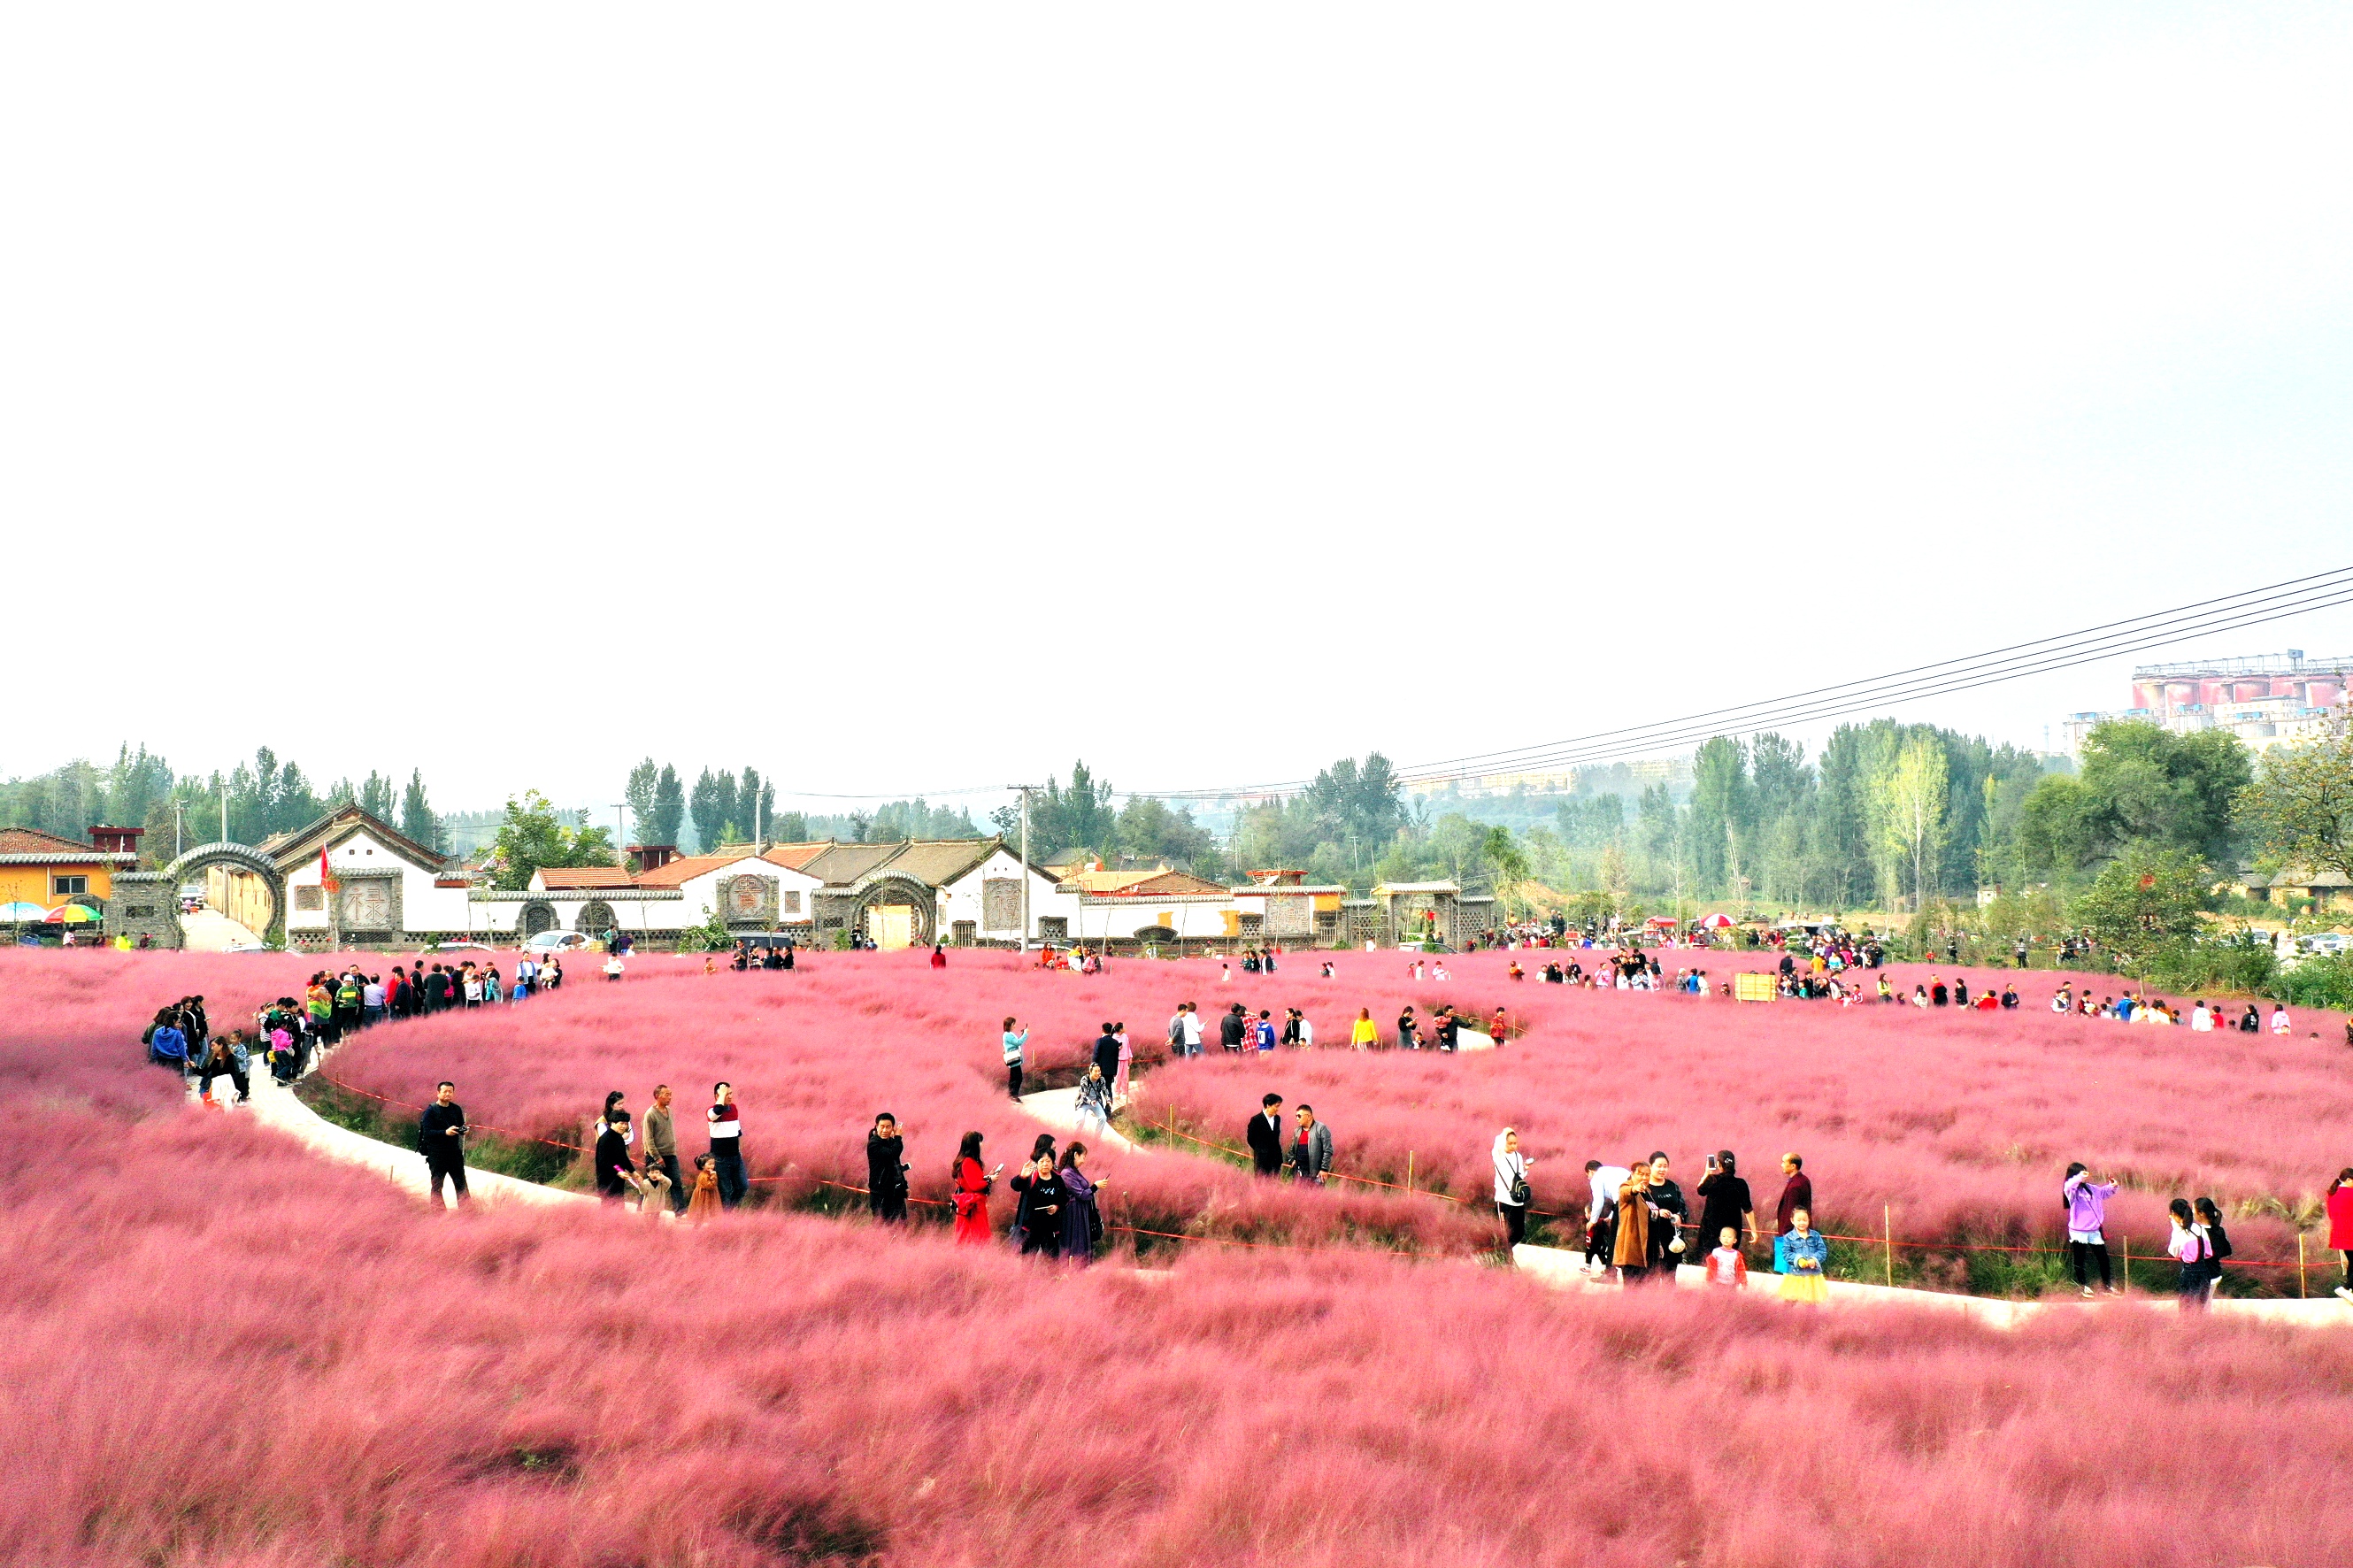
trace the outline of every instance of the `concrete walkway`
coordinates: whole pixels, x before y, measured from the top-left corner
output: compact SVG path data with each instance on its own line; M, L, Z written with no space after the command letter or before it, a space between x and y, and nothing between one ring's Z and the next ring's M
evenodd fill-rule
M1957 1312L1997 1328L2013 1328L2042 1314L2097 1310L2118 1303L2118 1298L2015 1300L1834 1280L1826 1282L1831 1307L1905 1306ZM2303 1300L2215 1300L2210 1310L2215 1317L2310 1327L2353 1327L2353 1305L2330 1296ZM1514 1248L1514 1263L1525 1275L1556 1289L1577 1292L1616 1292L1625 1288L1608 1276L1589 1276L1584 1272L1581 1252L1522 1244ZM1747 1293L1770 1298L1778 1290L1778 1276L1751 1270ZM1675 1286L1690 1289L1707 1289L1703 1268L1684 1265L1676 1270ZM2129 1300L2169 1311L2178 1310L2169 1297L2139 1295Z
M185 948L191 952L260 952L264 945L260 939L247 927L206 906L181 917Z
M313 1152L333 1161L378 1170L402 1190L422 1196L428 1191L423 1156L326 1121L290 1091L278 1085L256 1058L251 1100L242 1106L223 1101L224 1110L213 1114L250 1115L257 1122L290 1135ZM597 1204L594 1195L551 1187L497 1173L468 1168L469 1194L474 1202L556 1206ZM216 1091L229 1092L227 1079L215 1079Z
M1018 1103L1023 1111L1040 1123L1060 1131L1073 1133L1095 1145L1127 1152L1134 1150L1135 1144L1115 1130L1107 1128L1098 1131L1082 1131L1076 1107L1077 1093L1076 1087L1022 1096ZM1122 1110L1134 1107L1142 1088L1141 1079L1131 1078L1131 1098L1121 1105Z

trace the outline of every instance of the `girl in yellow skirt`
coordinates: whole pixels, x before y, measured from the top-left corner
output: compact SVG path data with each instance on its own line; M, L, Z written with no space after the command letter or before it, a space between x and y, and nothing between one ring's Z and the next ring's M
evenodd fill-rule
M1820 1304L1828 1300L1826 1281L1827 1241L1820 1234L1811 1230L1810 1211L1799 1207L1791 1213L1791 1231L1777 1238L1775 1245L1776 1271L1782 1277L1778 1294L1783 1300Z

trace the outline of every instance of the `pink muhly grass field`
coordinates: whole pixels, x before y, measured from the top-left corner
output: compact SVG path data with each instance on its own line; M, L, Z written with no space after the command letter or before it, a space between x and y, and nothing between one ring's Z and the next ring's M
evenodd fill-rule
M2126 1182L2109 1210L2111 1246L2131 1234L2138 1257L2162 1251L2168 1198L2209 1194L2224 1204L2242 1258L2296 1256L2287 1209L2311 1214L2337 1171L2353 1161L2353 1063L2337 1015L2301 1016L2287 1038L2052 1016L2047 1003L2063 979L2116 994L2115 976L1964 970L1972 990L2018 984L2021 1007L1995 1013L1825 1001L1749 1004L1679 994L1599 991L1502 978L1509 954L1451 956L1452 984L1408 982L1401 955L1344 954L1334 983L1284 970L1251 989L1310 1009L1320 1046L1345 1042L1355 1005L1368 1005L1388 1042L1401 1005L1506 1006L1527 1032L1501 1051L1461 1054L1327 1051L1236 1063L1213 1051L1154 1077L1150 1114L1232 1142L1265 1086L1312 1101L1335 1131L1340 1169L1395 1182L1414 1173L1478 1205L1492 1201L1491 1142L1505 1124L1519 1130L1537 1207L1582 1212L1588 1157L1619 1165L1664 1148L1694 1207L1707 1153L1732 1148L1767 1221L1781 1188L1780 1154L1802 1152L1824 1228L1877 1236L1886 1205L1898 1239L2064 1240L2058 1184L2071 1159ZM1767 956L1668 951L1662 964L1699 963L1717 982ZM1899 991L1954 969L1922 965L1890 969ZM1524 966L1561 953L1518 953Z
M1675 1292L1562 1299L1501 1271L1379 1254L1187 1255L1169 1275L1037 1268L995 1249L788 1215L738 1215L702 1231L530 1209L437 1216L367 1172L324 1164L238 1119L192 1111L130 1125L86 1110L32 1114L13 1093L0 1100L0 1127L56 1162L56 1173L19 1189L0 1273L0 1405L18 1438L0 1465L0 1562L50 1564L433 1563L450 1568L775 1568L799 1563L1282 1564L1288 1568L1652 1568L1652 1564L2125 1568L2339 1562L2338 1515L2353 1502L2353 1335L2259 1329L2123 1306L2002 1333L1943 1314L1820 1311Z
M913 953L811 954L793 973L703 972L702 959L646 954L616 984L576 963L561 990L513 1006L445 1014L367 1031L331 1057L323 1070L336 1082L415 1107L446 1077L478 1125L576 1146L612 1089L640 1114L659 1082L675 1089L681 1154L689 1160L706 1146L703 1112L717 1080L735 1086L753 1191L766 1202L856 1204L866 1179L864 1137L877 1111L892 1110L903 1126L915 1198L943 1201L960 1135L981 1130L988 1163L1016 1169L1044 1126L1007 1101L1000 1043L1002 1018L1014 1013L1029 1025L1033 1075L1066 1085L1104 1022L1126 1018L1141 1069L1161 1057L1168 987L1180 972L1158 965L1124 966L1117 986L1020 969L1010 953L957 952L943 973ZM1098 1143L1088 1171L1113 1183L1103 1212L1110 1226L1298 1243L1367 1241L1419 1251L1461 1253L1493 1244L1494 1217L1378 1190L1265 1184L1219 1160L1148 1151L1119 1154ZM1160 1018L1103 1009L1124 990L1138 1005L1160 1008ZM1013 1194L1001 1182L994 1202L999 1229L1010 1219Z
M124 1110L152 1109L180 1103L185 1096L177 1078L166 1069L146 1067L140 1037L159 1009L187 995L202 994L215 1033L250 1026L253 1010L280 994L295 992L323 960L314 955L121 952L108 949L0 949L0 1073L31 1095L79 1099Z

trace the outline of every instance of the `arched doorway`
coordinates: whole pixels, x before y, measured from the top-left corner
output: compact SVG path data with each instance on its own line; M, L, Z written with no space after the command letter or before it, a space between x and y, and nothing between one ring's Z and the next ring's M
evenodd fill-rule
M216 911L235 921L262 941L283 940L288 899L284 879L271 860L256 847L227 841L214 841L188 850L159 873L117 877L119 887L111 927L115 934L144 937L157 947L182 948L189 944L180 906L180 889L191 879L220 867L228 873L234 908Z
M520 935L524 941L543 932L557 929L560 924L559 917L552 905L543 900L533 900L524 905L519 916L517 929Z
M575 930L592 936L600 936L606 930L618 930L618 921L611 905L604 900L589 900L582 905L576 919Z
M849 921L850 929L885 950L913 945L931 946L935 941L935 896L933 889L910 878L883 875L861 885Z

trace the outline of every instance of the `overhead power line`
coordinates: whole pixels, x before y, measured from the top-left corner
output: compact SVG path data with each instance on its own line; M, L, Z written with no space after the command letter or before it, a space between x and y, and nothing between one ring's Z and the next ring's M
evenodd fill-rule
M1397 771L1402 783L1433 783L1496 772L1585 765L1643 755L1718 735L1736 736L1859 712L1867 709L1976 689L2353 602L2353 567L2345 567L1959 658L1785 696L1552 742L1409 765ZM1308 786L1306 780L1209 789L1119 792L1191 801L1256 793L1288 793Z

